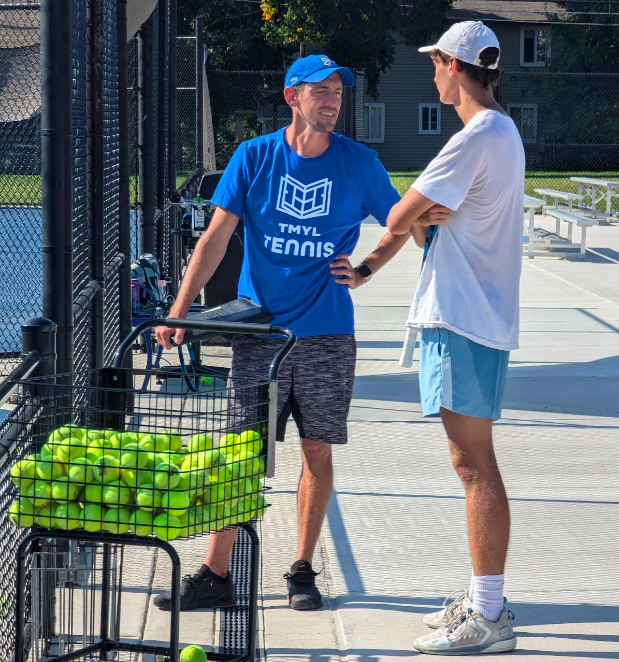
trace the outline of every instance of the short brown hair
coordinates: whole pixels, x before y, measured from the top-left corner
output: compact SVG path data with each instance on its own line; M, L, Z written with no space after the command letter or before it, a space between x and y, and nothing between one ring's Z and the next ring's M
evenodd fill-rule
M497 68L491 69L487 68L498 60L500 53L499 48L489 47L480 52L480 60L483 66L476 66L454 58L458 65L458 70L464 72L470 79L479 84L485 89L489 89L498 85L501 73L501 70ZM440 62L445 66L449 64L450 56L438 49L435 49L430 52L430 56L434 62Z

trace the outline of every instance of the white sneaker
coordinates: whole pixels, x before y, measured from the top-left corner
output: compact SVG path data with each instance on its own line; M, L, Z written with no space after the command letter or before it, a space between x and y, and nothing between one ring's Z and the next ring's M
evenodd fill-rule
M445 627L415 640L414 648L423 653L445 655L464 655L508 652L514 649L517 641L512 628L513 613L504 610L497 622L488 621L478 612L469 607L465 610L461 610L454 617L452 622Z
M450 594L443 603L441 610L428 614L423 617L424 624L430 628L435 629L447 626L452 621L454 617L464 609L465 610L472 606L468 596L468 592L463 588Z

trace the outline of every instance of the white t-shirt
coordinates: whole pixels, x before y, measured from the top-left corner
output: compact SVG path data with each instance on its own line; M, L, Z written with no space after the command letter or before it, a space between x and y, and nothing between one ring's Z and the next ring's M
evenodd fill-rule
M414 328L444 327L485 346L505 350L518 349L519 313L519 282L521 270L525 157L521 138L511 118L491 109L478 112L462 131L454 135L412 186L424 196L454 211L440 227L428 252L413 301L407 325Z

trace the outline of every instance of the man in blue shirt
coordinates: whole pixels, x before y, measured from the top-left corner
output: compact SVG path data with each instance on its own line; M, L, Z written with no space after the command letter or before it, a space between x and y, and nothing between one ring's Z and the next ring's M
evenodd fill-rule
M299 530L297 556L287 577L290 607L301 610L320 608L321 600L311 563L332 490L332 445L347 443L346 422L352 394L356 356L353 310L349 289L358 287L397 253L409 237L386 233L374 251L355 269L347 258L358 242L361 221L372 214L383 226L391 208L400 199L375 151L333 132L340 111L344 86L354 86L353 73L322 54L297 60L286 74L284 96L293 113L290 127L240 144L234 154L212 199L218 207L208 229L197 245L169 317L183 317L220 262L239 219L244 217L246 238L244 261L237 294L255 301L272 315L272 324L290 328L298 335L298 344L283 365L279 377L278 438L282 440L287 419L292 414L300 431L303 465L298 494ZM233 606L235 600L228 565L236 530L214 533L205 563L194 575L183 580L180 609ZM234 338L231 377L265 378L278 342L267 338L239 336ZM156 329L157 341L169 349L172 336L181 337L182 330ZM170 609L170 593L156 597L155 604L163 609ZM417 222L425 225L435 221L425 216Z

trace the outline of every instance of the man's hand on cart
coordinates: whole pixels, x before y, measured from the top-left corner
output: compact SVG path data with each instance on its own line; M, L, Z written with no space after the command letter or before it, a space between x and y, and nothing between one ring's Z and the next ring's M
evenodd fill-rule
M173 340L176 345L181 344L185 333L184 329L175 329L162 326L155 327L155 336L158 344L162 345L167 350L171 349ZM175 316L171 315L172 319Z
M337 284L346 285L351 289L356 289L365 283L368 279L361 275L357 269L352 266L348 254L341 254L330 264L331 274L335 277Z

